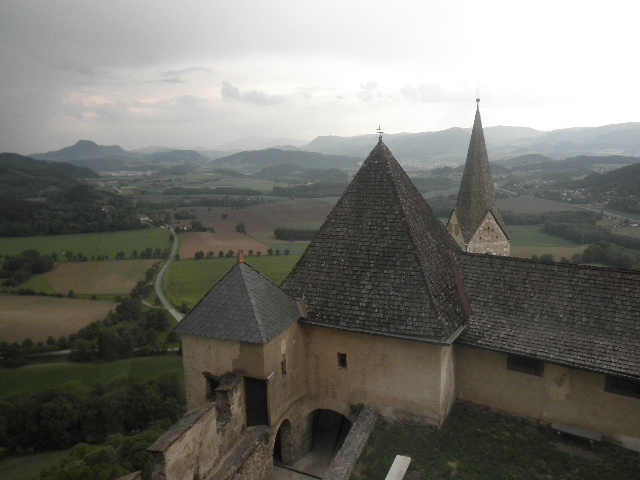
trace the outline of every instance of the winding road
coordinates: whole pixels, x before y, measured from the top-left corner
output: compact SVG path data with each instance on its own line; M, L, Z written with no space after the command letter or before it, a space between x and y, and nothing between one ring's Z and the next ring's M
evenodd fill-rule
M164 295L162 289L162 281L165 273L170 264L172 263L176 256L178 251L179 245L178 237L172 228L167 226L167 228L173 237L173 248L166 262L156 277L155 286L155 291L163 306L176 320L178 322L182 321L183 315L174 309Z

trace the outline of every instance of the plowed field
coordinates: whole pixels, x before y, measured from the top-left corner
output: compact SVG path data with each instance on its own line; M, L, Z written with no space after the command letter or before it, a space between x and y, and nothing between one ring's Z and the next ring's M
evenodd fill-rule
M11 342L16 341L20 342L26 338L31 338L35 342L44 341L50 336L56 338L77 332L79 329L96 320L104 318L108 311L115 309L116 304L111 302L34 296L0 296L0 340Z

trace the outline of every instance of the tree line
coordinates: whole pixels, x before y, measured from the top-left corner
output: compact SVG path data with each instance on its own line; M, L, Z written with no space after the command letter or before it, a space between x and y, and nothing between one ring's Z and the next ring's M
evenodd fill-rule
M279 227L274 230L274 235L276 239L288 241L308 241L313 240L319 229L297 229L285 227Z
M8 286L16 286L28 280L32 275L37 274L44 273L53 269L54 265L54 259L50 256L42 255L36 250L30 249L24 251L17 255L4 257L4 261L0 270L0 278L4 278L3 285Z
M108 382L94 382L87 385L77 381L64 383L59 386L30 394L19 393L0 400L0 457L5 454L21 454L68 448L76 444L70 455L73 461L64 458L61 465L48 468L38 477L44 480L79 478L104 478L108 480L136 470L142 470L150 474L150 455L144 450L173 423L181 417L185 400L184 389L177 374L164 374L150 380L145 380L132 376L120 377ZM118 475L109 477L102 476L105 470ZM154 432L142 435L146 428ZM101 446L87 445L105 442Z

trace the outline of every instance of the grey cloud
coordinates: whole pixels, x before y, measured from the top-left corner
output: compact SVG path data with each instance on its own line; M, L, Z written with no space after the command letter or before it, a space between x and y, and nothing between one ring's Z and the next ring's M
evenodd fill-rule
M361 91L358 96L362 101L368 102L376 98L382 97L382 93L378 88L379 83L375 81L372 81L360 86Z
M259 91L253 90L245 93L241 93L239 88L234 86L227 81L223 81L221 92L222 97L224 100L248 102L260 105L272 105L284 102L287 98L282 95L271 95L267 94L263 91Z
M464 94L460 92L455 92L447 89L438 84L432 84L422 83L416 87L405 85L398 91L402 96L411 101L430 102L440 102L453 101L467 98L469 94Z
M168 78L167 78L160 80L160 82L165 83L186 83L186 81L180 78L176 77L170 77Z
M228 82L223 80L221 91L222 98L225 100L241 100L241 94L239 89Z

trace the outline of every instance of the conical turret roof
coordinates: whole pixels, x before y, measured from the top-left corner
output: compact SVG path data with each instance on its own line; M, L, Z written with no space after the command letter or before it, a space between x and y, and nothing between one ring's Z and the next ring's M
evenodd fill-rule
M277 286L246 263L239 254L239 260L213 287L174 329L176 333L227 340L234 340L252 343L266 343L277 336L298 320L300 315L296 301Z
M355 331L430 340L446 340L463 325L467 317L462 298L462 285L456 281L456 262L451 252L460 250L458 246L429 207L384 143L380 140L360 169L295 267L282 286L285 291L305 299L308 315L306 322Z
M498 210L485 141L479 109L479 99L475 116L470 143L455 210L465 244L469 242L486 216L487 212L491 211L496 220L506 235L507 231L503 220Z

